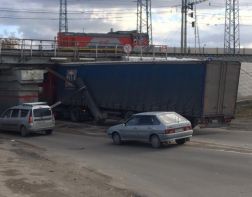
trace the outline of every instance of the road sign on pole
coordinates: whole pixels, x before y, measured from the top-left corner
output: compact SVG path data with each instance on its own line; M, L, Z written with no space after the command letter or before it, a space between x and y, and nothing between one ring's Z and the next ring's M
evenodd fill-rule
M132 49L131 45L127 44L126 45L125 44L123 48L125 53L129 55L132 51Z

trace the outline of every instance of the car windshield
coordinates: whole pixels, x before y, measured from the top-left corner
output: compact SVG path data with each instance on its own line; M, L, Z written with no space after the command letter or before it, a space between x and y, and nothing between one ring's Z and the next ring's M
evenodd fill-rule
M33 110L34 116L35 117L52 116L51 115L51 109L49 108L38 108L40 109L35 109Z
M162 114L158 116L160 119L162 121L167 124L176 123L178 123L186 121L186 119L178 114L170 113L166 113L168 114Z

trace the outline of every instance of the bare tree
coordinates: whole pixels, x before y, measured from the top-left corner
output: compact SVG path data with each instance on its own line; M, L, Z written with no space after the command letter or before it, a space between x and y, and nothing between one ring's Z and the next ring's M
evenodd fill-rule
M17 49L19 44L19 40L17 38L11 37L9 38L5 38L0 40L1 47L4 49Z

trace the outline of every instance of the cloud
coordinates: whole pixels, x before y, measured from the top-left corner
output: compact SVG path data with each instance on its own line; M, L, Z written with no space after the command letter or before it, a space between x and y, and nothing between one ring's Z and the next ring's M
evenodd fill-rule
M25 38L42 39L54 39L58 31L58 22L59 0L0 0L0 24L1 29L0 34L4 36L8 36L14 32L16 36ZM128 0L68 0L69 22L69 31L78 32L99 32L103 33L108 32L112 27L115 31L120 30L131 30L136 29L136 1ZM181 25L180 21L181 17L180 8L181 0L152 0L153 10L153 28L154 44L162 44L172 46L180 46L180 31ZM212 0L207 2L197 5L198 18L201 42L207 46L212 47L223 47L224 34L225 2L221 2L216 0ZM247 0L240 0L241 30L241 45L245 47L252 47L251 32L252 34L251 23L251 2ZM194 46L194 30L191 26L191 20L189 17L188 28L188 46ZM6 18L1 17L12 17L12 19ZM35 13L31 11L36 11Z

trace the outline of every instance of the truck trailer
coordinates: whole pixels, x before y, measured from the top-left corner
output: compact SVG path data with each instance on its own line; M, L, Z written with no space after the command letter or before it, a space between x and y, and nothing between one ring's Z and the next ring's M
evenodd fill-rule
M136 62L103 62L60 64L54 70L69 81L74 82L79 79L83 81L84 86L90 97L101 112L104 120L112 115L127 118L131 115L138 112L155 111L174 111L184 116L191 121L192 125L215 123L223 123L231 121L234 117L237 97L241 64L239 62L223 61L140 61ZM64 80L55 77L56 81L51 88L56 89L55 101L61 101L62 104L56 108L59 114L69 117L74 121L78 121L83 120L94 115L87 101L87 97L81 92L75 93L78 88ZM49 85L46 85L48 91L50 91Z

